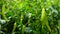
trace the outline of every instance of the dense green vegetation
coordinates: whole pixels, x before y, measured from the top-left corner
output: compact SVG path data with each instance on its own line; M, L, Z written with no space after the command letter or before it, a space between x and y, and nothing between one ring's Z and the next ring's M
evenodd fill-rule
M0 0L0 34L60 34L60 0Z

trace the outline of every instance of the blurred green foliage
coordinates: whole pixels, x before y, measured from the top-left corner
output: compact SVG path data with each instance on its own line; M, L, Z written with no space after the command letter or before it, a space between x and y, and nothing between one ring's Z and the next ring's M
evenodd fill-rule
M60 0L0 0L0 30L1 34L60 34Z

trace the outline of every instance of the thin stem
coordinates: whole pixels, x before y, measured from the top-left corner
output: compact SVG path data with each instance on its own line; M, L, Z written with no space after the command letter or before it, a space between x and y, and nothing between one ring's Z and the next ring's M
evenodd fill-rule
M7 19L4 13L5 9L4 1L1 2L3 2L2 9L2 14L3 18L7 21Z
M14 23L14 27L13 28L12 33L15 31L16 27L16 23Z

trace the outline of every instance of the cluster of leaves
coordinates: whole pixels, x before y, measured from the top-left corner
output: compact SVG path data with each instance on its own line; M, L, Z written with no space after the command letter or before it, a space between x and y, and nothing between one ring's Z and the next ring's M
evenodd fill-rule
M60 11L60 0L1 0L0 3L1 7L0 5L0 17L1 15L0 22L1 28L0 29L1 31L0 32L4 34L4 33L7 34L59 34L60 32L60 27L59 29L60 25L60 13L59 15Z

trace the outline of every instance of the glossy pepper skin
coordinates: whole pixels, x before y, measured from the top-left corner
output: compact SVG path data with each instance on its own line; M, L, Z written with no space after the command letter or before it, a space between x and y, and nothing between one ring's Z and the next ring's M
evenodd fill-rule
M51 32L51 29L48 22L47 15L45 9L46 8L42 8L41 20L42 24L42 25L46 25L50 32Z

